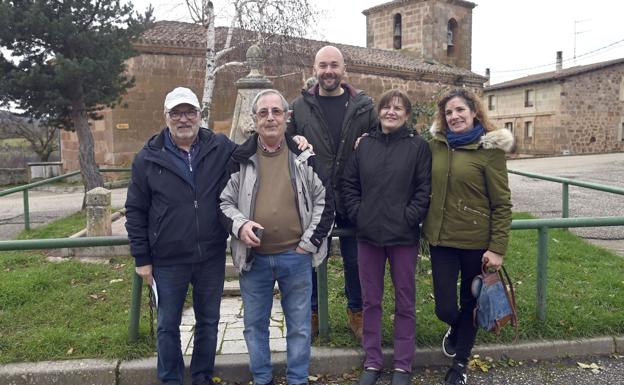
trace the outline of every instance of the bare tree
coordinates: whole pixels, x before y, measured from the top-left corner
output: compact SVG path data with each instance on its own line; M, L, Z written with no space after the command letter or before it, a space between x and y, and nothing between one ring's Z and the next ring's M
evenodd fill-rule
M294 39L309 36L315 25L315 21L319 14L309 0L241 0L227 1L232 12L229 18L230 21L224 45L217 52L216 43L216 29L215 20L216 16L213 1L205 0L185 0L187 7L194 22L202 25L206 32L205 76L202 100L202 115L205 125L209 122L216 75L225 68L246 65L241 61L226 61L226 55L243 45L250 43L249 37L258 44L265 47L265 51L269 46L276 47L281 50ZM234 32L238 28L252 33L240 34L239 40L234 40Z
M0 111L0 130L14 137L22 138L29 142L32 150L36 153L40 160L44 162L48 161L51 154L58 149L58 129L41 121L27 118L13 114L7 111Z

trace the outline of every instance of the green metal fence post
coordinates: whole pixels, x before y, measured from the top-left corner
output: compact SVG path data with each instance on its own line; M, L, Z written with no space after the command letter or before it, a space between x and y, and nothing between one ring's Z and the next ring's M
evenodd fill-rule
M23 190L23 198L24 218L24 224L25 230L30 230L30 226L29 207L29 191L30 190L27 189Z
M536 301L537 307L536 311L537 319L541 321L545 321L546 315L547 280L548 250L548 227L543 226L538 229L538 245L537 268L537 296Z
M142 289L142 278L138 274L134 273L133 276L133 280L131 298L130 316L129 325L129 342L135 342L138 340L139 330L140 312Z
M322 341L327 341L329 338L329 326L328 303L328 273L327 266L328 258L327 258L317 267L317 295L319 322L319 335Z
M568 218L569 216L569 184L567 183L562 183L562 217L564 218Z

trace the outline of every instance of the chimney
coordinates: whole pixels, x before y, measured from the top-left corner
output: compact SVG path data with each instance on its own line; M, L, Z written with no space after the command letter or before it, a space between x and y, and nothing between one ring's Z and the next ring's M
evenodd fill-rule
M562 51L557 51L556 54L556 71L561 71L562 69Z
M486 85L486 87L490 85L490 68L486 68L485 73L486 78L487 76L487 80L484 85L485 87Z

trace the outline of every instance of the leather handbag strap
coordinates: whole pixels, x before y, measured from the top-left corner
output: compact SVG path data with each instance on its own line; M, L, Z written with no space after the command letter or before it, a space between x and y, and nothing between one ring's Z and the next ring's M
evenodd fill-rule
M501 269L499 269L498 274L501 281L506 294L510 302L512 313L512 324L515 330L515 338L514 342L517 342L519 333L518 324L517 309L515 297L515 291L511 280L504 266L501 266ZM507 285L509 285L509 289L508 291Z

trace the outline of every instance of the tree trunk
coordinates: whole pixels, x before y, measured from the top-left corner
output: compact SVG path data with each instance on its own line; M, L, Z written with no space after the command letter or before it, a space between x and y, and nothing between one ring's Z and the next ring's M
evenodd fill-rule
M216 54L215 49L215 36L216 32L215 28L214 9L211 4L210 6L206 8L207 15L206 16L207 23L206 28L206 36L207 42L205 60L206 58L204 86L202 98L202 117L205 127L208 127L211 113L212 97L214 88L215 78L214 67L215 69L215 58Z
M83 182L85 188L85 192L97 187L103 187L103 179L99 171L95 160L94 141L90 126L87 119L85 102L81 99L72 103L71 117L79 142L79 160Z

